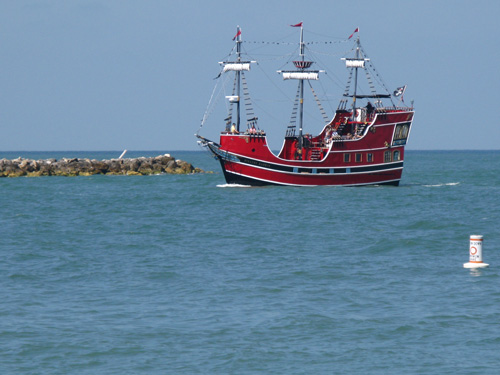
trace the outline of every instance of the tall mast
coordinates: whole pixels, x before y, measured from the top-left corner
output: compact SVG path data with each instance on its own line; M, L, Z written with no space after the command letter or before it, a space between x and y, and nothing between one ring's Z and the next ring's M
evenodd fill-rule
M354 85L353 100L353 104L352 121L356 120L355 119L356 113L356 101L357 87L358 67L355 67ZM360 45L359 36L358 36L356 41L357 45L355 58L360 60Z
M234 72L234 83L232 95L226 96L230 104L231 102L229 117L225 120L232 122L233 118L233 108L232 104L236 104L236 119L234 125L235 129L240 133L241 119L241 110L240 99L241 85L243 82L243 91L245 91L244 82L244 75L242 75L243 71L249 71L251 63L255 63L257 61L243 61L241 57L242 54L241 49L242 38L241 37L241 30L239 26L237 26L237 32L233 39L236 43L236 61L223 61L218 63L224 66L221 73ZM234 47L233 47L231 55L233 55ZM226 123L227 127L230 123Z
M293 27L301 27L300 36L300 44L299 42L300 49L299 60L293 62L297 70L278 71L278 73L282 74L284 80L293 79L299 81L298 93L299 99L299 126L298 149L302 150L303 146L303 116L304 94L304 80L319 80L319 73L324 71L316 70L308 70L314 62L305 60L305 44L303 36L303 26L302 22L296 25L290 25Z
M356 50L354 58L342 58L342 60L345 60L346 66L347 68L354 69L354 84L353 93L352 98L353 96L352 113L351 120L354 121L356 116L356 106L357 92L358 70L360 68L365 69L365 62L370 60L363 57L361 51L360 40L359 35L356 40ZM350 96L346 90L345 96Z
M238 69L235 73L236 73L236 89L237 101L236 103L237 107L237 111L236 128L239 133L240 131L240 89L241 73ZM241 30L238 24L237 28L236 41L236 45L237 63L241 63Z
M299 103L299 149L303 149L303 106L304 88L303 79L299 79L299 90L300 94ZM303 29L302 23L301 22L300 39L300 57L302 62L300 70L304 71L305 64L303 63L305 59L304 52Z

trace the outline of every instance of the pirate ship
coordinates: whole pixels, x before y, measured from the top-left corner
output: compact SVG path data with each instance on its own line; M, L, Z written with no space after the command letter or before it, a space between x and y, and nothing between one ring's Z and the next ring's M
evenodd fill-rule
M368 71L374 69L361 44L358 29L345 41L354 41L353 56L342 58L349 73L345 91L332 119L328 119L317 136L304 132L304 90L307 84L312 89L311 81L319 80L321 70L312 69L314 62L306 60L303 24L291 25L300 28L299 55L293 63L294 69L278 71L285 80L298 80L297 94L292 119L285 130L285 135L280 152L271 152L266 134L260 127L249 100L245 100L246 124L241 124L242 109L241 90L246 98L248 92L245 75L255 61L247 60L242 57L242 35L239 26L235 38L234 57L220 63L222 67L220 75L234 74L233 92L225 97L229 104L229 112L218 143L200 135L201 128L206 120L206 114L196 135L199 144L210 151L220 163L227 183L256 186L269 185L307 186L336 185L354 186L376 184L399 185L402 175L406 144L410 133L414 112L413 106L406 106L402 100L395 106L392 96L402 99L406 86L400 87L392 94L383 86L385 92L381 93L375 87ZM371 93L358 93L358 78L365 70Z

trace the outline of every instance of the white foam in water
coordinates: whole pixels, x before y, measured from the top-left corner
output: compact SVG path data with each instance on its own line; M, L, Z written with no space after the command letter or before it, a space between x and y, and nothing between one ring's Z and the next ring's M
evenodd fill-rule
M232 184L223 184L219 185L215 185L218 187L223 188L248 188L252 187L250 185Z
M422 186L429 187L434 187L451 186L455 186L460 184L460 182L453 182L451 183L445 183L429 185L424 185Z

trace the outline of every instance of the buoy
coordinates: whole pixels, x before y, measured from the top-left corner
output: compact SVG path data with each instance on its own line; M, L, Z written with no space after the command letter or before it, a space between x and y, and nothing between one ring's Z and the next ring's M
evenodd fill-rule
M126 148L120 156L119 159L122 159L123 157L127 152Z
M480 268L487 267L490 265L483 262L482 255L482 249L483 235L471 235L470 237L469 258L469 262L464 264L464 268Z

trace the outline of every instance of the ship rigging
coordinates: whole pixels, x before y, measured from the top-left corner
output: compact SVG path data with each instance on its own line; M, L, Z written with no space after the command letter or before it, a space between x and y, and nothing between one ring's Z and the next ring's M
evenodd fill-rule
M261 186L270 184L303 186L316 185L334 185L399 184L403 168L404 150L410 131L414 112L412 107L407 107L401 98L406 86L395 91L394 96L400 99L401 106L396 106L389 91L361 46L358 29L353 48L354 56L342 58L349 73L343 96L332 119L328 118L310 82L318 81L323 70L313 68L314 62L306 58L303 23L291 26L300 28L299 51L298 59L293 60L294 69L277 71L284 80L297 80L298 86L292 117L287 127L281 150L276 154L270 150L265 132L258 127L258 119L254 112L245 75L256 61L242 58L242 32L238 26L235 38L234 58L221 62L221 71L218 77L225 78L230 73L235 73L231 94L225 96L228 104L228 114L218 144L198 134L210 113L210 103L203 118L200 128L196 134L201 145L206 148L219 160L227 182ZM325 120L322 130L315 136L304 132L304 89L308 84ZM360 71L365 71L370 94L359 93L358 83ZM245 101L246 129L242 129L241 92ZM370 71L375 72L375 79L386 92L382 93L377 91ZM366 100L366 104L359 104L360 100ZM343 42L350 41L353 34ZM216 95L212 94L211 103ZM384 104L386 100L391 104Z

